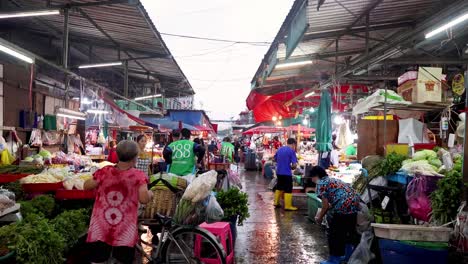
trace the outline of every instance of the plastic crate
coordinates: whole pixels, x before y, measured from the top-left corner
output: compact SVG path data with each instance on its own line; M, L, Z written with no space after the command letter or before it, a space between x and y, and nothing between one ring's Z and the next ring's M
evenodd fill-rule
M31 174L0 174L0 183L7 183L14 182Z
M58 182L56 183L36 183L26 184L22 184L22 188L24 192L33 193L49 192L58 190L59 189L63 188L63 184L62 182Z
M311 221L315 221L315 217L317 213L318 209L322 207L322 202L320 198L319 199L315 193L307 193L307 202L308 214L307 218Z
M393 240L383 239L379 239L379 246L383 264L409 264L420 263L443 264L447 263L448 259L448 247L444 248L438 248L436 247L432 248L415 246L407 243L404 241Z
M392 175L390 175L386 177L388 181L389 181L400 183L406 185L415 177L410 176L404 173L398 172L396 174Z

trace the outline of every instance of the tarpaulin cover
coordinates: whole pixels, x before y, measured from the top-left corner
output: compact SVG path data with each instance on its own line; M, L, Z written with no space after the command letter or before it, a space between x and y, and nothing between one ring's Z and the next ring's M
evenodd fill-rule
M171 111L169 114L171 120L174 121L182 121L182 122L193 126L198 125L202 125L203 123L203 116L202 112L179 111L178 111Z
M218 124L212 124L213 130L217 135L218 132Z
M317 111L316 137L316 149L320 152L324 152L331 151L332 147L331 145L332 139L331 140L332 134L331 136L332 131L331 124L331 102L330 93L327 91L322 91L321 95L321 99L319 107Z
M158 128L158 125L153 123L147 122L133 115L132 115L119 107L113 100L109 99L104 96L103 98L102 96L103 101L109 105L110 107L119 112L127 115L129 119L130 119L138 123L138 124L148 126L154 128Z

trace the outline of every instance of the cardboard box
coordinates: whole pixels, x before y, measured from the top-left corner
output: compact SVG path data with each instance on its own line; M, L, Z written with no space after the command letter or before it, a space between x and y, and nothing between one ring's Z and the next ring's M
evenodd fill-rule
M415 103L436 102L441 102L442 98L442 86L441 81L443 77L441 68L429 67L420 67L418 71L418 78L414 80L408 80L400 85L397 90L398 94L402 96L405 100L410 101Z

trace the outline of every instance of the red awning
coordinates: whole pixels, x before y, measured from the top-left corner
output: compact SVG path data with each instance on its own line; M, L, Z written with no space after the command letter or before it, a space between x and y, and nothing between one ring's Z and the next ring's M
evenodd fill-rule
M273 117L291 118L295 117L297 113L301 113L304 108L316 107L319 105L320 97L320 93L294 102L287 108L286 103L295 97L302 94L310 88L304 88L275 94L273 95L265 95L253 90L250 93L246 101L248 109L253 111L253 114L256 122L261 122L272 121ZM332 99L332 110L341 112L347 109L348 104L341 102L350 95L352 86L352 92L357 93L363 93L368 92L368 87L363 85L341 85L331 89Z
M194 125L195 129L196 127L198 131L200 131L205 132L203 131L209 132L213 131L213 129L209 127L207 127L200 125Z

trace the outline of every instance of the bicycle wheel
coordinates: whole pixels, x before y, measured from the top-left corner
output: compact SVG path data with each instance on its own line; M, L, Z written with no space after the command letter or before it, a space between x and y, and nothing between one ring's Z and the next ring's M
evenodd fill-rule
M193 228L189 227L181 227L170 233L167 239L163 244L161 250L161 259L165 261L164 263L204 263L208 261L211 263L219 263L226 264L226 254L222 246L214 236L206 230L196 227Z

